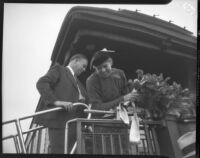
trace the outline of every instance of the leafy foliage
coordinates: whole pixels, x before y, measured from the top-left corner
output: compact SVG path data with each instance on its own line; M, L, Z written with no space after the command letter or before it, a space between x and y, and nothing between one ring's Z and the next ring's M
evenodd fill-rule
M163 117L167 114L173 114L178 116L179 117L186 114L192 116L196 115L195 112L195 95L190 92L187 88L183 89L181 85L175 82L171 84L167 83L170 79L170 77L164 78L162 73L158 76L159 75L153 74L144 74L143 70L138 69L136 72L137 73L137 77L138 78L133 81L133 87L138 90L139 95L138 99L136 101L136 105L143 108L148 109L151 114L152 114L154 118L159 118Z

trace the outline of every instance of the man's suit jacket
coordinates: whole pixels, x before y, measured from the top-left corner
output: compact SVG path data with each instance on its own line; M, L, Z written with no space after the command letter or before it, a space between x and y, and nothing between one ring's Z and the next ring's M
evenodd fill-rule
M77 86L77 84L69 69L65 67L60 65L56 65L51 68L50 69L47 73L47 74L40 78L37 83L37 88L41 96L38 105L36 109L36 113L37 111L46 110L52 108L56 107L54 105L53 107L53 102L57 100L62 101L66 101L74 103L79 101L79 94ZM43 115L37 116L34 118L33 122L47 127L56 128L64 128L67 121L74 118L79 117L80 113L74 108L70 113L65 110L58 111ZM86 99L86 102L88 99L87 94L84 87L82 85L78 80L79 84L79 87L82 94Z

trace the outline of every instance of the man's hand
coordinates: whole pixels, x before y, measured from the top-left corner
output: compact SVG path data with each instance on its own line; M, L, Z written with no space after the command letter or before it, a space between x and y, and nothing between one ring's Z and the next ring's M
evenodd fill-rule
M65 109L67 111L71 111L73 107L73 106L72 102L60 101L55 101L54 104L56 107L61 107Z

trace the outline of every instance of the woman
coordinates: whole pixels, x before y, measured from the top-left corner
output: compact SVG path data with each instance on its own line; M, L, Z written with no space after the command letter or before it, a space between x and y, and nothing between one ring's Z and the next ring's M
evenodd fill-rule
M89 97L90 102L92 105L92 109L101 110L106 110L115 109L115 107L119 105L120 102L124 102L133 100L137 97L137 93L135 92L130 92L131 90L123 70L112 68L113 64L113 60L109 54L109 52L101 50L102 51L97 51L94 55L91 60L90 66L95 70L95 72L89 76L86 82L86 86Z

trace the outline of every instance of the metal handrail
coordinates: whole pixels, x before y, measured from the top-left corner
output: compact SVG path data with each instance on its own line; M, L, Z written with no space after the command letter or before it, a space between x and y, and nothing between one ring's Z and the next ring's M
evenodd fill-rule
M9 139L7 138L12 138L16 136L19 136L19 140L22 151L22 153L27 153L26 150L25 144L24 141L23 134L26 133L32 132L33 131L38 129L31 129L25 132L22 132L22 130L21 126L20 121L23 120L37 116L45 114L52 112L58 111L64 109L60 107L56 107L51 109L38 112L35 113L30 115L15 119L10 120L8 121L2 122L2 125L5 125L11 123L15 123L17 129L17 133L19 134L14 135L6 136L8 137L3 137L2 140ZM73 103L73 106L82 105L86 107L86 108L90 107L88 105L83 103L77 102L78 103Z
M37 112L34 114L33 114L16 119L11 120L3 122L2 124L4 125L7 124L12 123L14 122L17 128L17 134L15 135L10 135L3 138L1 139L3 140L16 137L18 136L20 145L22 152L23 153L27 153L26 151L26 146L31 142L32 138L27 141L29 142L26 142L26 145L25 147L25 144L23 137L23 134L26 134L37 130L47 128L43 126L41 126L32 128L26 131L22 132L20 121L23 120L34 117L40 115L57 111L64 109L60 107L56 107L58 108L53 108L51 109L38 112ZM90 105L88 106L87 104L81 103L74 103L73 106L76 106L81 105L86 107L87 108L83 111L86 113L88 113L88 119L90 118L92 113L101 114L116 114L116 112L112 111L96 110L92 110L90 109ZM71 120L70 120L65 124L67 125L66 130L67 130L69 122L73 122L75 120L73 119ZM149 123L151 122L145 121L143 119L144 123ZM67 151L67 148L65 148L65 153L69 153ZM128 112L129 115L133 114L133 112ZM158 121L156 121L156 124L160 124L160 122ZM65 139L67 140L66 136ZM154 123L155 125L155 122ZM76 149L76 146L75 147Z
M84 110L85 113L88 113L88 115L87 119L90 119L91 118L91 114L93 113L98 114L116 114L117 116L117 111L113 111L97 110L93 110L89 109L92 107L88 107L90 108ZM68 137L68 132L69 124L77 120L78 119L73 119L68 121L67 120L66 126L65 139L65 143L66 141L64 148L64 153L67 154L68 154L68 143L67 145ZM69 153L69 154L73 154L75 152L77 145L77 141L76 141L72 148L72 149ZM128 114L133 114L133 112L129 112Z
M65 137L64 150L64 154L74 154L78 144L77 145L77 140L74 144L70 150L69 152L68 145L68 136L69 124L80 121L81 120L83 121L84 120L84 122L88 122L89 121L87 117L87 119L85 119L75 118L77 119L73 119L66 122L65 131ZM160 121L140 120L140 127L141 127L145 128L143 130L145 131L145 136L148 142L149 149L150 148L151 148L149 152L151 153L149 154L153 154L153 149L151 143L150 145L151 139L149 134L146 134L148 131L149 130L148 127L151 126L153 127L155 125L161 125L161 122ZM84 111L89 113L89 112L93 113L95 111L93 110L87 110L85 109ZM97 119L103 121L105 122L103 123L105 123L111 119ZM106 111L102 112L101 110L100 113L104 113L105 112L106 115L107 111ZM104 133L100 132L101 133L96 133L95 131L95 134L104 134ZM97 120L95 119L89 119L92 121ZM89 124L88 126L90 126ZM106 132L105 135L106 134L107 134Z
M48 109L50 110L45 110L38 112L35 113L30 115L19 118L19 120L23 120L26 119L40 115L48 113L53 112L64 109L61 107L55 107L57 108ZM86 107L87 109L88 107L88 105L83 103L77 102L78 103L73 103L73 106L82 105ZM13 120L6 121L1 124L3 125L14 122L17 120L15 119L11 119Z
M22 134L26 134L40 129L44 129L46 127L40 126L38 127L37 127L33 129L32 129L22 132ZM3 138L1 139L4 140L14 137L19 135L17 134L13 135L10 135Z
M96 110L91 110L85 109L84 112L89 113L102 114L116 114L116 112L112 111Z

